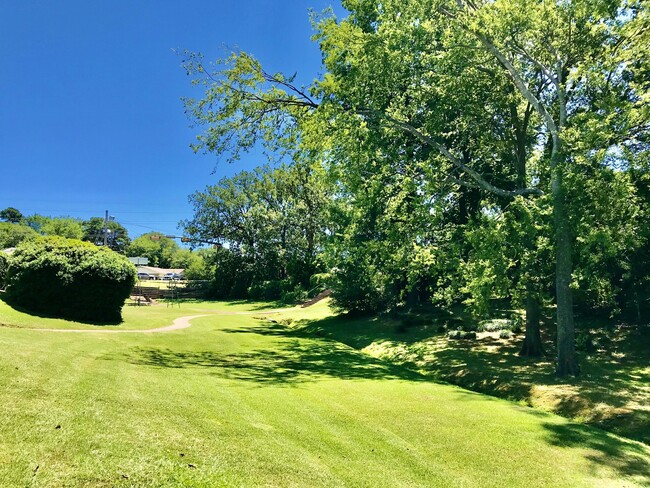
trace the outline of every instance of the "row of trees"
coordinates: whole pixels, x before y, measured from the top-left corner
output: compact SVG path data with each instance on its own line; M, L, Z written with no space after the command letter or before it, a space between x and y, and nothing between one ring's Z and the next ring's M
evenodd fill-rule
M184 68L207 90L201 100L186 99L186 110L197 123L208 126L193 149L216 153L235 161L260 143L271 156L291 161L292 167L325 170L322 211L316 261L329 276L338 303L346 309L370 311L424 300L447 304L461 301L480 314L492 298L506 298L526 309L526 340L521 353L534 356L543 353L539 336L540 307L552 301L556 307L558 376L579 373L574 344L574 309L611 313L627 312L642 320L648 308L648 231L642 223L648 216L648 132L650 128L650 17L646 0L598 0L557 2L549 0L414 0L342 1L350 15L341 21L329 13L314 17L315 39L321 47L324 75L307 87L296 86L292 77L266 72L250 54L239 52L211 67L199 55L188 53ZM257 264L268 249L260 240L228 235L222 229L233 227L230 219L210 197L194 196L197 218L185 224L188 232L231 240L235 250ZM254 220L248 210L239 216L261 230L265 219ZM236 179L218 184L219 193L232 183L238 189ZM253 201L269 192L260 186Z
M53 217L36 214L29 216L24 216L17 208L9 207L0 212L0 248L14 247L23 240L39 236L55 236L92 242L99 245L103 244L105 235L109 247L118 252L124 253L131 242L126 229L120 224L113 220L106 222L104 218L95 217L85 220L68 217Z
M18 209L10 207L0 211L0 249L14 247L23 241L32 239L38 236L55 236L85 241L102 246L106 240L107 247L121 254L131 257L148 257L150 265L165 268L181 268L189 270L189 275L196 279L206 278L206 270L203 255L206 251L194 253L187 249L182 249L174 240L156 232L149 232L131 240L126 229L119 222L96 217L84 220L67 217L50 217L37 214L25 217Z

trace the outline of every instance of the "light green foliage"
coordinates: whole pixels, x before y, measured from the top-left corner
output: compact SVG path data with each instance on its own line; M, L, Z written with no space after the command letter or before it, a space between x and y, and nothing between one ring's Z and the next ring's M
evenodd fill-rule
M25 225L7 222L0 222L0 250L17 246L21 241L32 239L38 236L38 235L32 228Z
M181 251L180 247L174 240L156 232L149 232L138 237L132 241L125 250L126 255L132 257L147 257L149 260L149 265L164 268L172 268L177 254ZM188 261L181 254L178 258L177 264L182 264Z
M75 239L81 239L84 233L81 220L69 217L50 217L36 214L23 218L24 224L29 226L42 235L56 236Z
M66 217L59 217L57 218L52 218L41 226L40 230L43 235L53 236L57 236L74 239L81 239L83 235L82 223L77 219Z
M642 248L647 246L647 238L641 230L641 223L643 219L643 206L637 195L629 173L610 170L602 170L588 178L582 178L574 180L576 198L571 202L583 211L575 212L579 219L575 224L577 237L576 247L577 255L574 277L578 300L581 305L601 311L620 312L622 287L627 287L632 269L640 264L632 260Z
M511 201L505 210L494 207L485 207L482 213L466 230L465 237L470 245L467 257L463 263L463 276L464 286L462 290L468 297L465 302L476 316L486 316L490 310L490 300L498 298L509 298L514 307L523 307L528 294L533 293L542 298L548 296L552 287L553 271L552 267L553 253L551 238L549 207L543 204L543 199L532 200L518 197Z
M198 125L207 125L206 131L197 137L197 143L192 147L196 151L203 151L226 156L229 162L239 160L242 154L262 143L269 156L275 154L281 156L294 151L300 138L302 121L316 105L305 88L298 87L293 84L295 77L288 77L281 73L266 73L258 61L245 52L235 53L214 63L205 63L200 54L186 52L183 64L188 74L194 77L192 84L206 86L205 96L199 100L184 98L186 111Z

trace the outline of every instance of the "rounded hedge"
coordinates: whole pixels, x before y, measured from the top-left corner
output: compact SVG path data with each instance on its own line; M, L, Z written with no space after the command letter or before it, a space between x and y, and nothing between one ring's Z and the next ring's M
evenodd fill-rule
M137 271L134 265L125 257L106 247L98 247L90 243L77 240L58 237L46 237L21 243L9 259L5 277L7 301L30 311L64 318L101 323L113 323L121 320L121 310L135 283Z

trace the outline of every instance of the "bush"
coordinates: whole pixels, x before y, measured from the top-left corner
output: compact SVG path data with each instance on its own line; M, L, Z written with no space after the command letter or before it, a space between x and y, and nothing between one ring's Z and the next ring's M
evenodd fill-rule
M499 333L499 338L504 339L509 339L513 337L513 333L509 330L501 330Z
M283 291L280 298L281 301L288 304L303 302L308 299L308 294L306 290L304 290L300 284L296 284L291 290Z
M22 224L5 222L0 222L0 250L17 246L17 245L26 240L34 239L38 237L38 233L32 228Z
M281 280L270 280L252 284L248 289L248 297L254 300L276 300L280 298L283 286Z
M6 253L0 252L0 289L3 289L5 284L5 279L6 273L8 266L8 261L9 257Z
M513 326L513 321L508 319L491 319L482 321L478 326L477 330L480 332L495 332L503 330L512 330Z
M448 338L453 339L458 339L462 340L471 339L476 339L477 336L475 331L452 330L448 332Z
M20 244L10 259L6 275L7 298L9 302L30 311L70 319L103 323L118 322L121 318L121 310L135 283L137 270L127 258L107 248L101 248L89 243L76 240L57 237L45 237Z

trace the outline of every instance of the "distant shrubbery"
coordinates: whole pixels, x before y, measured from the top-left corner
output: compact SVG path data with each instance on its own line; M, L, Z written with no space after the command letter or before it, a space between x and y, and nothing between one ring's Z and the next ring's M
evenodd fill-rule
M47 237L21 243L9 259L6 273L7 297L10 302L31 311L71 319L105 323L119 321L121 317L121 310L125 300L129 295L136 280L136 268L123 256L109 249L78 240L55 237Z

